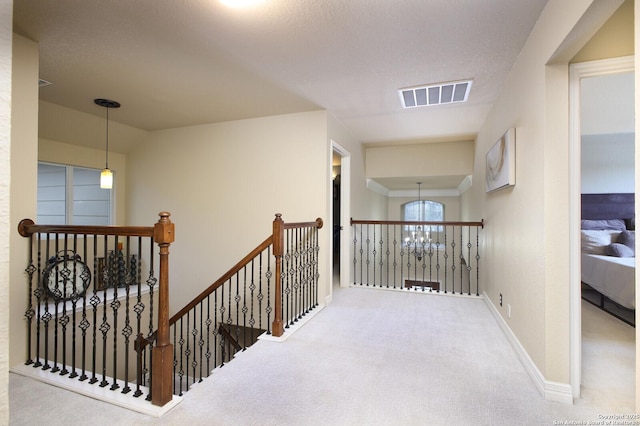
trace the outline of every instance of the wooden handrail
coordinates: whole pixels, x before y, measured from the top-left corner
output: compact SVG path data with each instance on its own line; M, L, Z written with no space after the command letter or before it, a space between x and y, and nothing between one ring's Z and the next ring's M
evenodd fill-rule
M467 222L463 221L399 221L377 220L354 220L352 217L351 221L351 225L356 224L372 224L405 225L420 225L443 226L478 226L484 228L484 220L477 222L471 221Z
M260 253L266 249L272 243L272 236L269 236L260 244L234 266L202 292L193 300L169 319L169 325L173 325L176 321L205 299L210 294L225 283L229 279L235 275L238 272Z
M90 235L119 236L129 236L154 237L154 227L130 226L123 227L121 226L103 226L81 225L37 225L30 219L22 219L18 226L18 231L21 236L26 237L36 233L65 234Z

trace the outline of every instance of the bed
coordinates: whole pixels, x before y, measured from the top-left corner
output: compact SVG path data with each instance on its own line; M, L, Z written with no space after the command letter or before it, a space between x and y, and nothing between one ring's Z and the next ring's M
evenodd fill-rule
M581 255L582 298L628 324L635 326L635 225L634 194L614 193L610 194L582 194Z

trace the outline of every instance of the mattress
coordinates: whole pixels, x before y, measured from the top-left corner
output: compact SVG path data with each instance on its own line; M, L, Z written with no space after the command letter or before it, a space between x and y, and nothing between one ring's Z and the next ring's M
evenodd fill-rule
M588 254L582 253L582 259L581 278L583 282L587 284L613 301L629 309L635 309L635 258L624 258L602 255Z

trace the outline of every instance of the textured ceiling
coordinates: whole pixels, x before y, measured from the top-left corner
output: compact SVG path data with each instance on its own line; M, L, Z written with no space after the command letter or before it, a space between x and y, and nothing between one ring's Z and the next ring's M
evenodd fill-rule
M231 9L214 0L14 0L14 31L40 43L40 77L54 84L40 88L40 99L101 117L105 112L92 101L99 96L120 101L123 107L111 116L113 120L144 130L152 130L320 109L327 109L361 141L367 143L439 138L466 139L477 132L498 94L502 84L547 0L268 0L256 9ZM402 110L397 88L462 79L474 79L468 103Z

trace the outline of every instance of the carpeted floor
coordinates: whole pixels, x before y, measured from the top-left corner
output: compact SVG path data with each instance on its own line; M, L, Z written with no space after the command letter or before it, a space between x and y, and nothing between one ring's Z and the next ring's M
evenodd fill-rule
M600 416L633 412L633 386L611 399L597 388L598 371L585 373L584 397L571 406L544 400L535 388L486 306L484 300L357 288L336 290L331 304L283 343L262 340L187 393L182 402L162 418L156 419L52 387L14 374L10 375L11 425L157 424L170 425L529 425L569 421L598 421ZM586 348L596 336L585 339ZM621 357L635 356L627 351Z

